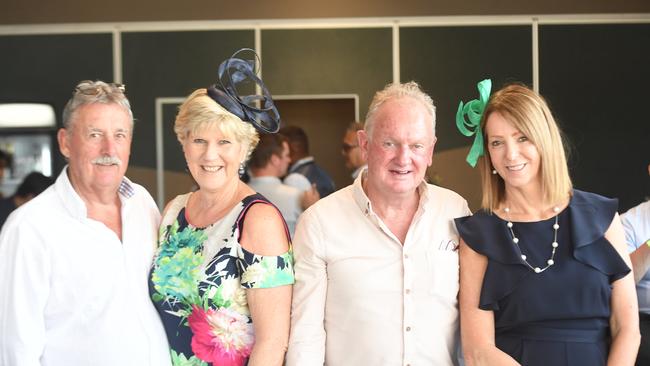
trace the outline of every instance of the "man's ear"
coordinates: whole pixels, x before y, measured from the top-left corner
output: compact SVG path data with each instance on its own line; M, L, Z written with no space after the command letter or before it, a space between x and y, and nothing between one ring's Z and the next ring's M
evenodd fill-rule
M63 156L67 159L68 159L70 155L69 140L68 142L69 138L68 132L65 128L60 128L57 133L57 139L59 146L60 151Z
M437 137L434 136L433 141L431 146L431 150L429 156L428 164L427 165L428 167L432 166L432 162L433 154L436 142L437 142Z
M368 145L369 141L368 140L368 136L365 130L361 130L357 131L357 141L362 153L362 155L367 161L368 151Z
M271 154L271 156L269 160L269 165L276 166L278 166L280 162L281 159L279 155L275 154Z

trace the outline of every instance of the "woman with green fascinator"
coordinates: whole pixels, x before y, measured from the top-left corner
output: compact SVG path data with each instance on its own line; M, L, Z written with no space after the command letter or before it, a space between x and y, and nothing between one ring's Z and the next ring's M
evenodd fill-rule
M570 179L560 131L544 99L523 85L509 85L490 96L490 80L479 83L480 99L458 107L457 124L462 134L475 137L467 160L472 166L479 165L483 189L482 208L472 216L455 219L462 240L460 246L460 289L461 335L466 365L588 366L611 365L619 366L634 365L640 339L636 295L622 228L617 212L618 201L574 189Z

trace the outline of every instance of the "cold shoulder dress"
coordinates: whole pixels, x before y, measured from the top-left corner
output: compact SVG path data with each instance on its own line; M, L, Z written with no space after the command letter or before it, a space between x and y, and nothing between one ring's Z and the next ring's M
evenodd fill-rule
M275 287L293 284L294 280L292 250L278 256L262 256L249 252L238 243L248 209L255 204L271 204L263 196L256 194L246 197L219 221L204 228L193 227L186 219L185 207L190 194L175 197L162 220L159 236L159 248L154 260L149 280L150 295L161 317L170 346L170 355L173 366L246 366L254 341L253 325L246 297L246 289Z
M514 233L519 239L519 248L513 242L505 220L481 210L476 215L455 219L461 238L475 251L487 257L488 261L480 295L479 308L494 311L496 346L522 364L528 366L593 366L606 365L610 335L609 328L611 284L631 271L613 246L604 236L617 210L618 202L595 194L575 190L567 208L559 213L557 238L558 246L553 266L538 274L527 266L520 256L524 253L532 267L544 268L551 254L551 245L553 241L555 217L540 222L513 222ZM461 266L461 271L472 270Z

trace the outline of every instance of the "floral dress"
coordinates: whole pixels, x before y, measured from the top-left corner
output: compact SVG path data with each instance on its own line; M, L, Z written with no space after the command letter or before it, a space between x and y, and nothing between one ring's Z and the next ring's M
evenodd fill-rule
M277 287L294 283L293 260L291 250L279 256L261 256L247 251L238 243L247 211L254 203L271 204L263 196L256 194L246 197L222 219L204 228L197 228L187 222L185 207L191 193L174 198L160 226L158 251L155 257L149 280L150 294L163 322L170 345L173 366L205 366L209 365L230 366L246 365L254 343L253 325L246 298L246 289Z

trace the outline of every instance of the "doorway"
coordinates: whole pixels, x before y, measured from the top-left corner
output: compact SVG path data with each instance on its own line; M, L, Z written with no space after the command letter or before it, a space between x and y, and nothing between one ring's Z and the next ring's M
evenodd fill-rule
M308 136L310 153L318 164L332 177L338 190L352 183L351 172L346 169L344 159L341 153L341 146L343 134L350 123L358 119L358 97L354 95L334 96L303 96L299 97L291 96L274 96L274 100L280 114L282 122L282 127L292 125L302 127Z

